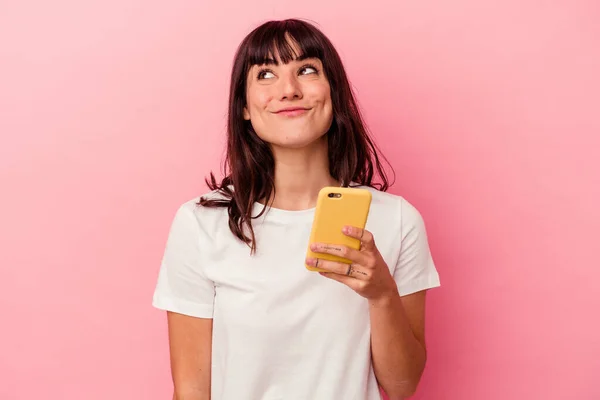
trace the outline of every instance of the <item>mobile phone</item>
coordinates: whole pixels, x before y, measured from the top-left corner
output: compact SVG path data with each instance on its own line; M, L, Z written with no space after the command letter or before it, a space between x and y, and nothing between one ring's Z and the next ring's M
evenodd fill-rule
M351 248L359 249L360 241L344 234L341 229L347 225L358 227L364 230L368 217L372 196L371 192L365 189L327 186L319 191L309 242L309 246L315 242L346 245ZM317 258L350 264L351 260L334 255L312 252L308 246L307 257ZM320 268L304 265L309 271L326 271Z

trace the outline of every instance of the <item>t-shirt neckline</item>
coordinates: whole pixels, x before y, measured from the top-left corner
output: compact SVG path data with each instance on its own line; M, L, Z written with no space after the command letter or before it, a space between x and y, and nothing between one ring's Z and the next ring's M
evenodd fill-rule
M289 221L308 220L312 220L317 206L311 208L298 210L288 210L272 207L267 205L265 211L260 218L276 221ZM252 212L252 216L256 216L261 213L265 205L258 202L254 202ZM354 181L350 184L357 185ZM353 187L361 187L361 185Z
M309 219L313 217L316 207L306 209L296 210L288 210L277 208L271 207L267 205L265 210L260 218L265 219L278 221L289 220L298 220ZM265 205L258 202L254 202L253 208L252 215L257 216L261 213Z

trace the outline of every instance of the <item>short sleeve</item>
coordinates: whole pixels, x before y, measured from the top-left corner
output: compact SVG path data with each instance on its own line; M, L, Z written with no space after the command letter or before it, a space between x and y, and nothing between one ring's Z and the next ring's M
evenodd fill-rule
M194 202L188 202L180 207L176 213L171 225L153 297L152 305L156 308L202 318L212 318L215 292L214 283L205 276L201 262L201 252L200 248L201 242L199 221L194 210Z
M430 250L424 221L419 211L409 202L402 198L401 203L401 247L400 254L393 275L399 290L401 296L411 294L423 290L440 286L440 282L439 275L435 266Z

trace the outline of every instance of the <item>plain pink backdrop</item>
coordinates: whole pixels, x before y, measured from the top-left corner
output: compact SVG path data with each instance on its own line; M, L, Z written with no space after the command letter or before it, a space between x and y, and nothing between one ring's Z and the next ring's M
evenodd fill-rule
M0 399L120 400L171 399L165 315L149 306L168 229L177 206L205 190L203 179L210 169L218 169L223 151L229 71L236 46L254 26L271 18L300 17L316 21L339 49L373 134L396 169L397 179L392 191L409 199L424 215L443 287L429 293L427 322L429 361L416 399L583 399L600 399L599 261L597 253L600 224L600 7L598 1L458 0L450 2L420 1L371 1L360 9L340 0L289 2L257 0L251 2L165 1L5 1L0 2L0 203L0 310Z

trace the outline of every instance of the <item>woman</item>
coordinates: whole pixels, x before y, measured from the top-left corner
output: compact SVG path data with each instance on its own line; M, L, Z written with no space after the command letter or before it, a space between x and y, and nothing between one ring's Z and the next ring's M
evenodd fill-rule
M425 291L440 284L428 246L424 223L418 211L401 197L386 193L388 182L373 143L368 136L339 57L329 40L315 26L299 20L271 21L255 29L242 42L236 54L231 79L228 127L227 166L224 179L218 183L213 174L208 184L212 192L184 203L174 216L153 300L154 307L167 310L172 373L176 399L249 400L300 399L320 400L381 399L379 385L392 400L407 397L415 391L426 361L424 330ZM351 226L345 233L362 241L360 251L316 243L314 251L342 255L353 261L351 275L346 275L349 265L305 258L317 194L323 186L351 186L367 188L374 195L365 231ZM304 262L331 271L323 274L307 271ZM376 171L382 182L376 186L372 181Z

